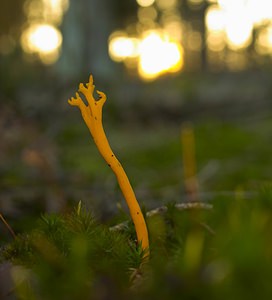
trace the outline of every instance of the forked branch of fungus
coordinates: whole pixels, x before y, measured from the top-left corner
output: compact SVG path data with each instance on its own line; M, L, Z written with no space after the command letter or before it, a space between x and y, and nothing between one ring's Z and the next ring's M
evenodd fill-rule
M77 91L76 96L69 99L68 103L73 106L78 106L81 112L83 118L89 130L100 153L116 176L121 190L127 203L136 231L138 243L142 245L146 258L149 254L149 244L147 226L134 192L127 176L122 166L111 149L102 124L102 109L106 99L106 95L100 91L96 91L99 96L97 101L93 96L95 87L93 83L93 78L91 74L89 78L89 83L86 84L80 83L78 91L82 93L86 98L88 105L85 104Z

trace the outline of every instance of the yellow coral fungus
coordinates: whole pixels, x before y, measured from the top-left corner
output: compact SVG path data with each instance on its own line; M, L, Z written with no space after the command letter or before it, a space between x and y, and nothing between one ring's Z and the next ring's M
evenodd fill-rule
M71 106L78 106L82 114L82 116L90 132L99 151L111 169L112 169L116 176L121 190L127 203L133 222L134 223L138 241L141 244L142 248L145 252L145 257L149 256L149 244L147 227L142 213L129 180L123 168L113 152L110 146L103 128L102 119L102 109L107 97L102 91L97 91L99 98L97 101L93 96L94 88L92 75L90 74L89 81L85 86L81 83L78 91L82 93L86 98L88 105L85 104L79 94L77 92L75 98L73 97L67 101Z

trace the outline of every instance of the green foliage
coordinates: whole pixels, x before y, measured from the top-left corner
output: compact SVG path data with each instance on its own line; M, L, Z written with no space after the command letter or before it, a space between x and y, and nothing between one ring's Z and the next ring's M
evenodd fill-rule
M243 198L236 198L214 199L214 207L213 212L179 212L171 208L162 222L162 217L156 215L153 220L149 220L149 227L151 231L152 258L148 267L150 273L145 279L144 284L147 289L143 290L140 299L251 299L268 299L272 292L270 281L272 273L272 238L271 233L272 211L271 206L272 202L271 193L271 188L266 187L255 199L247 200Z
M212 211L199 210L181 211L177 210L174 203L169 203L167 212L162 215L158 214L147 218L151 245L151 256L148 262L141 264L143 255L140 247L135 246L130 223L122 233L109 230L106 226L97 223L90 214L79 206L71 213L65 216L55 215L47 215L42 217L36 229L27 234L19 236L0 253L2 261L11 261L13 265L13 273L17 274L16 291L18 299L139 299L268 299L272 292L270 281L272 274L272 237L271 233L272 219L272 188L267 184L254 198L247 200L240 195L229 197L218 197L213 200L214 207Z
M105 284L109 285L109 289L113 288L115 292L120 292L129 285L129 273L131 268L138 268L141 261L141 252L130 242L127 235L116 232L112 232L104 226L97 224L91 215L83 209L77 210L66 216L54 215L43 215L36 229L28 234L18 236L14 242L5 247L1 254L1 261L11 261L14 266L24 266L17 272L24 273L23 279L18 275L21 279L17 282L15 281L17 295L19 299L30 299L30 293L36 299L40 297L43 299L87 299L93 294L107 293L107 289L104 291Z
M15 293L18 299L167 299L267 299L272 293L270 279L272 275L272 237L271 232L272 188L271 183L265 184L257 196L254 192L257 184L268 180L271 176L270 135L259 134L263 129L247 126L238 126L217 121L206 124L195 124L196 144L196 154L199 172L213 160L219 162L219 168L205 182L202 186L205 190L233 190L240 186L240 193L217 196L212 199L214 207L213 211L178 211L173 203L168 204L168 211L163 215L155 215L147 219L150 236L151 257L148 263L141 265L143 255L140 245L135 245L135 231L132 222L121 232L112 232L107 226L99 224L90 213L78 206L75 210L66 215L43 215L35 226L31 221L32 231L17 236L16 240L1 249L0 256L2 262L11 261L15 286ZM123 129L111 132L110 136L118 153L136 186L140 183L150 192L144 201L148 205L149 198L167 200L181 192L174 188L182 185L182 148L179 142L179 130L143 130L131 133L131 128L121 136ZM79 133L86 134L85 128L75 128L76 134L69 134L69 129L60 142L61 163L77 178L74 172L75 166L84 182L89 185L89 177L96 178L97 182L109 171L101 167L105 163L97 159L97 152ZM162 187L170 186L171 192L170 197L164 196ZM243 187L250 190L250 200L243 197ZM115 222L126 219L126 214L115 215ZM82 147L81 155L77 156L79 143ZM77 148L71 147L71 138ZM122 147L125 141L127 147Z

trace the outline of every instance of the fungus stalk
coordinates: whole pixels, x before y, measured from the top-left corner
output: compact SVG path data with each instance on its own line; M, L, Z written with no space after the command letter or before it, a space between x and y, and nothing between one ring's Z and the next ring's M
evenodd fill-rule
M145 257L149 256L149 244L147 226L134 192L127 176L121 164L113 152L110 146L103 127L102 120L102 109L106 99L106 95L100 91L96 91L99 96L97 101L93 96L94 91L93 78L90 74L89 81L84 87L84 84L80 83L78 91L82 93L86 98L88 105L85 104L79 94L80 93L76 93L76 97L73 97L67 101L70 105L79 107L83 118L101 155L115 174L117 178L120 187L128 206L132 220L134 224L137 236L138 243L141 244L142 248L145 252Z

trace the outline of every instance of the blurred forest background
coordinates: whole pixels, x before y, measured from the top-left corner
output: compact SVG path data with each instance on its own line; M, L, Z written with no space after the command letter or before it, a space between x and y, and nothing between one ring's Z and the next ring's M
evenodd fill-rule
M190 124L193 129L200 200L209 200L214 194L233 195L238 192L250 198L260 184L271 181L272 175L272 112L272 19L271 0L76 0L2 0L0 12L0 181L0 211L17 232L31 227L31 220L45 212L67 211L80 200L98 216L106 220L120 210L127 210L115 178L98 153L78 110L68 105L67 99L74 95L80 82L88 82L89 73L93 74L96 87L107 94L108 99L104 108L104 127L113 148L126 170L141 204L150 209L170 201L180 202L186 199L182 157L181 128ZM0 224L1 240L8 238L9 234L4 226Z

